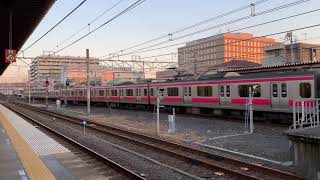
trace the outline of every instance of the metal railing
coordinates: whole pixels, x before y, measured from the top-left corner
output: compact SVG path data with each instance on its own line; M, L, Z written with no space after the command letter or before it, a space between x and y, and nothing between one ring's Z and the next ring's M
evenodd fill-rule
M314 99L312 100L293 100L292 104L293 112L293 125L289 127L291 128L289 129L300 129L309 127L313 127L320 126L319 107L320 103L320 99Z

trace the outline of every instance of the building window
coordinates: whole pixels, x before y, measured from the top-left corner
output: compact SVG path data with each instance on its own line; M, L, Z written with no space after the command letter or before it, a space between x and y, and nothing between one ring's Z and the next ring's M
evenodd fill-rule
M311 84L309 83L300 83L299 87L300 93L300 97L303 98L310 98L311 96Z
M239 96L242 97L249 97L249 93L250 87L253 92L253 97L261 97L261 86L259 84L255 84L253 85L239 85L238 88Z
M133 89L126 89L126 96L133 96Z
M200 86L198 87L197 88L197 96L202 97L211 97L212 95L212 86Z
M170 96L179 96L179 88L175 87L173 88L167 88L167 95Z

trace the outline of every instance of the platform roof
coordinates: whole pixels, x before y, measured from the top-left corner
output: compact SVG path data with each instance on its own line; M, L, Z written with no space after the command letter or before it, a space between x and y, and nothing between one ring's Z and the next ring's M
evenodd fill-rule
M13 10L12 11L12 15L13 23L12 25L13 29L12 48L18 50L22 49L21 48L28 38L32 33L55 1L56 0L0 0L0 23L1 21L0 30L0 76L8 66L5 62L5 51L9 46L9 9Z

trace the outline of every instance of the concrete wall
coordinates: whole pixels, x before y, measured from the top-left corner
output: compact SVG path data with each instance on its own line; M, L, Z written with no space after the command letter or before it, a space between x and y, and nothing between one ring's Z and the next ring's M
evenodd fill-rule
M302 174L312 180L320 180L320 141L318 142L311 142L301 141L300 138L290 138L291 146L292 151L291 151L294 161L294 165L298 167L297 168L298 174Z

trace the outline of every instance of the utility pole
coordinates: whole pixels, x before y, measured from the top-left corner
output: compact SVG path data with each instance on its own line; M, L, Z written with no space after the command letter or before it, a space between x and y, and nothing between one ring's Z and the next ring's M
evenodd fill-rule
M30 105L31 103L31 88L30 75L30 70L28 70L28 92L29 90L28 95L28 99Z
M90 95L91 97L90 92L90 66L89 53L89 49L86 49L86 57L87 63L86 61L87 65L87 112L89 116L91 114L90 107L90 99L91 99Z
M197 66L196 57L196 53L193 51L192 50L193 56L192 55L193 59L194 71L194 75L196 78L197 74Z
M9 43L9 49L12 49L12 45L13 33L13 22L12 17L13 15L11 7L9 10L9 23L8 21L9 25L9 40L8 45Z
M291 62L293 63L294 62L294 58L293 45L293 32L291 31L287 33L287 39L288 37L290 41L290 45L291 57Z
M157 135L160 135L160 117L159 113L160 105L160 89L158 89L157 92L157 105L156 103L157 109L156 108L157 112L156 111L157 115L156 114L157 119L156 125L157 131Z

